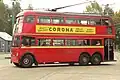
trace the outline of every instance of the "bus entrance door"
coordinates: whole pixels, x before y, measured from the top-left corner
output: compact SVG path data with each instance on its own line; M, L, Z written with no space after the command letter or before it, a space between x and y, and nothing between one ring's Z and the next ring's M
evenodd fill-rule
M113 47L113 40L111 39L104 39L104 54L105 52L104 57L105 62L106 61L110 61L114 60L114 56Z

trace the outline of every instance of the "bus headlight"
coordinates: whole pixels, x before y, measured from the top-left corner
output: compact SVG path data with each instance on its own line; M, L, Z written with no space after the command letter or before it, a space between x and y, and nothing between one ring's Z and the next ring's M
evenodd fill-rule
M18 56L18 53L16 53L16 56Z

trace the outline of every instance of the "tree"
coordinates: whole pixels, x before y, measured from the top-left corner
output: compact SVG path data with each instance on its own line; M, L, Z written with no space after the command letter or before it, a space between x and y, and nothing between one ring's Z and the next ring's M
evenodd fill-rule
M3 4L5 3L0 2L0 11L1 9L0 14L0 31L5 31L7 26L9 26L7 19L8 19L7 6L8 5Z
M5 6L4 3L0 2L0 19L4 17L5 10Z
M113 16L112 17L113 20L115 24L120 24L120 10L119 12L115 12Z
M109 7L109 5L108 3L105 7L104 11L104 15L114 16L112 15L114 15L114 11Z
M16 1L14 5L13 4L13 9L15 16L21 11L20 3Z
M116 30L116 37L115 41L118 46L119 50L120 48L120 10L119 12L115 12L113 16L112 17L113 20L115 24Z
M19 2L16 2L13 7L14 8L8 8L10 7L2 2L0 2L0 31L2 31L6 32L11 35L12 35L12 21L11 14L12 16L14 12L14 16L15 16L19 13L21 9L20 4Z
M95 2L93 3L92 3L86 7L86 8L85 12L92 13L102 13L102 11L103 11L101 6L96 2Z
M28 6L28 10L33 10L32 4L29 4Z

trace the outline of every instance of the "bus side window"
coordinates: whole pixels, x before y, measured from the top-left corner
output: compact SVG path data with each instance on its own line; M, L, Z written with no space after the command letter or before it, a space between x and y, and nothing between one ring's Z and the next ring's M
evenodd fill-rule
M53 41L53 46L64 46L64 40L58 39L54 40Z
M102 19L102 24L107 26L111 26L112 25L110 21L111 20L106 19Z
M52 18L52 22L53 24L57 24L64 23L64 19L62 18L58 18L60 17L56 18Z
M78 45L76 46L85 46L88 45L86 46L90 45L90 41L88 40L77 40L76 44Z
M89 20L89 23L87 24L92 25L96 25L96 22L93 20Z
M81 24L81 20L79 18L77 21L77 24Z
M81 24L83 25L87 25L88 23L88 21L86 20L81 20Z
M12 44L12 46L15 47L19 47L20 45L20 38L21 37L17 36L13 39Z
M51 39L38 39L38 45L41 46L51 46Z
M71 39L67 40L65 40L65 45L68 46L76 46L76 40L71 40L73 39L69 40Z
M34 23L35 21L35 17L31 15L25 17L25 22L30 23Z
M31 38L30 40L30 44L31 46L35 46L36 44L35 38Z
M38 18L37 23L50 23L50 17L41 16L39 17Z
M72 18L68 18L65 20L66 24L76 24L76 20Z
M95 46L95 45L98 46L102 45L102 41L97 39L93 40L92 41L92 45Z
M29 46L30 44L29 39L25 37L23 37L22 40L22 46Z
M84 40L83 41L83 45L85 46L89 46L90 44L90 40L86 39Z
M81 40L77 40L76 43L77 46L89 46L90 44L90 40L87 39L83 40L85 39Z
M36 38L32 37L23 36L22 39L22 45L25 46L35 46L36 44L35 39Z

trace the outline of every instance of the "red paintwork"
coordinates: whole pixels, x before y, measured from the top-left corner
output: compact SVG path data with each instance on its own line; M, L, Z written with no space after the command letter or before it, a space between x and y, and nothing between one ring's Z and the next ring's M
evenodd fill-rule
M19 63L20 56L17 56L17 53L20 53L20 50L17 46L16 48L14 47L12 48L11 49L11 53L12 51L11 57L11 61L15 63Z
M19 47L20 48L14 48L14 46L11 50L12 54L11 58L12 62L18 63L21 57L22 56L27 52L28 52L32 53L35 57L38 63L42 63L44 62L48 63L49 62L68 62L73 61L77 62L80 54L82 52L88 52L92 57L92 54L96 52L97 51L99 51L100 52L102 56L102 60L104 61L104 48L99 48L93 49L95 48L90 49L86 48L82 49L74 48L69 48L71 49L67 48L66 49L64 48L58 48L60 49L56 48L57 49L53 48L49 48L45 49L47 48L42 49L38 48L30 49L32 48L25 48L27 49L23 48ZM62 35L62 34L58 36L54 35L55 36L51 35L36 35L35 28L36 24L39 25L36 23L31 24L23 22L22 31L22 33L16 33L13 35L25 35L36 36L38 38L61 38L65 39L65 38L82 39L99 39L110 38L114 38L115 36L115 32L114 25L110 26L112 27L112 32L114 32L110 35L107 34L107 27L105 26L97 26L87 25L88 26L86 27L96 27L96 34L94 35L72 35L72 34L68 36L69 35ZM66 17L73 17L80 18L78 17L89 18L98 18L99 20L100 16L86 16L70 15L64 15L60 13L38 13L30 11L31 12L26 12L22 14L25 16L30 15L34 15L38 16L36 15L54 16L58 16L62 15ZM76 26L74 27L78 26L87 26L83 25L75 24L76 25L68 24L60 24L62 25L57 24L57 25L62 26ZM16 57L12 55L16 55L18 52L19 55ZM108 19L109 17L102 16L104 17L102 18L106 18ZM53 24L48 24L51 25L55 25ZM41 25L45 25L47 24L43 24Z
M91 56L96 52L98 51L100 52L102 56L102 60L104 60L104 49L100 48L94 49L95 48L90 49L86 48L82 49L84 48L80 49L76 48L69 48L71 49L67 48L58 48L60 49L56 48L57 49L53 48L41 48L43 49L37 48L33 48L35 49L29 48L23 48L19 49L19 56L17 57L18 56L14 57L16 56L11 56L12 63L13 62L18 63L18 62L20 59L22 55L23 57L24 53L28 52L32 53L35 57L38 63L43 63L43 62L47 63L52 62L78 62L78 61L80 54L80 53L84 52L88 52ZM16 55L17 52L16 51L13 47L12 49L12 55Z
M92 57L92 54L96 52L97 51L98 51L104 56L104 50L102 49L79 49L75 48L77 49L73 48L72 49L66 48L58 48L60 49L56 48L57 49L53 48L54 49L50 48L38 49L37 48L35 49L21 49L21 53L24 53L28 50L32 53L33 53L33 54L35 57L37 61L37 62L41 63L46 62L46 63L51 62L73 62L71 61L76 62L78 62L79 57L81 52L89 52ZM103 58L104 61L104 57Z
M78 27L81 26L85 27L83 26L88 27L96 27L96 35L107 35L107 26L99 26L87 25L73 24L38 24L37 22L37 18L35 23L27 23L24 21L23 20L22 33L29 33L36 34L36 27L35 29L36 25L54 25L58 26L56 25L61 26L69 26L67 27L72 26ZM106 19L110 19L111 21L111 18L106 16L93 16L83 15L79 15L75 14L77 15L73 14L74 15L60 13L56 12L52 13L54 12L50 13L52 12L48 13L49 12L45 13L47 12L39 12L31 11L27 11L23 13L21 15L21 13L17 16L24 15L24 17L29 15L33 15L37 17L34 18L36 18L41 15L42 16L51 16L49 17L56 16L61 16L61 15L65 17L74 18L92 18L95 19L93 18L97 19L101 19L99 18ZM113 31L112 35L115 35L115 28L113 23L111 27L112 27L112 33Z

